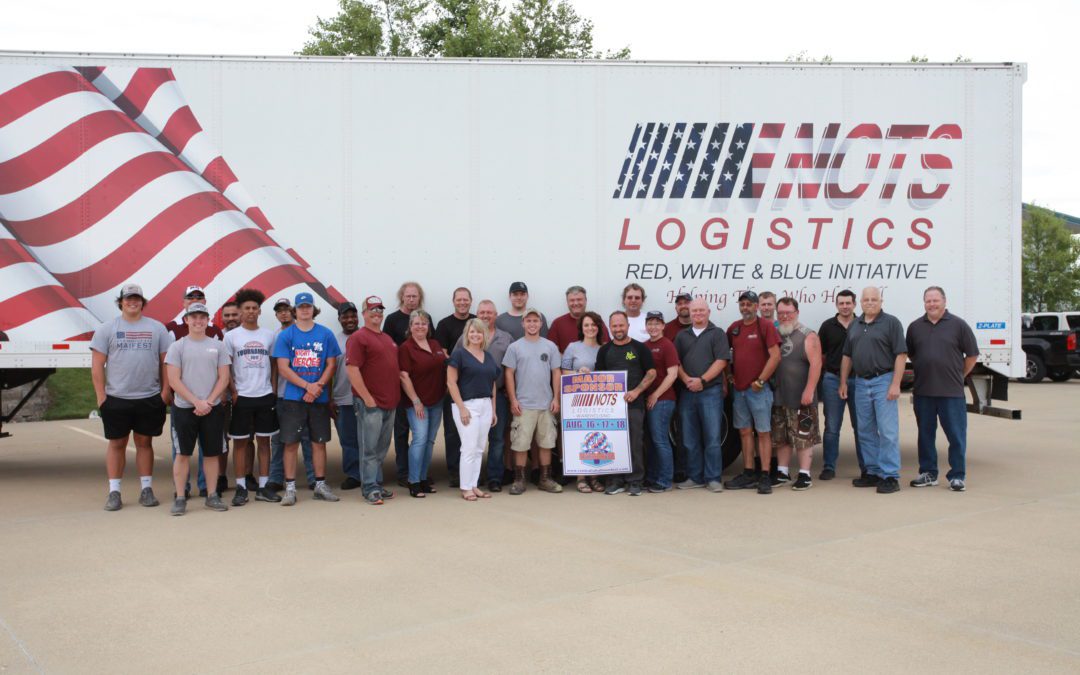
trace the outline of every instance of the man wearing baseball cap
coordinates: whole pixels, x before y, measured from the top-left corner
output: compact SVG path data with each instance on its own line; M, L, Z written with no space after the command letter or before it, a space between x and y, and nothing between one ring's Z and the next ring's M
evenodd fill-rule
M689 292L681 292L674 297L676 317L665 324L663 334L674 346L678 333L692 325L690 314L690 305L694 298ZM674 482L681 482L686 481L687 449L684 443L680 415L674 414L673 419L674 444L673 451ZM676 379L674 386L674 397L680 396L685 387L680 379Z
M332 393L331 412L334 419L342 449L342 466L345 477L340 489L347 490L355 489L361 486L357 421L350 383L346 373L346 359L343 355L337 359ZM344 302L338 306L338 319L341 330L336 335L339 348L344 356L348 339L359 327L359 318L356 305L351 302Z
M271 462L268 487L271 492L280 492L284 490L284 448L280 433L273 436L271 442ZM286 297L280 297L275 302L273 307L279 326L274 333L274 343L281 333L295 322L295 310L290 299ZM305 428L301 435L300 445L309 489L314 489L315 475L313 465L311 440L309 431ZM275 384L276 408L279 408L286 386L286 381L279 371Z
M216 486L219 468L217 459L224 449L225 415L223 395L229 385L231 360L227 349L222 342L208 337L205 332L209 322L209 311L206 305L192 301L185 310L184 320L189 332L170 346L165 357L165 363L170 385L175 393L172 409L174 458L173 475L176 493L171 515L180 516L186 513L186 486L190 472L189 460L194 451L196 440L201 439L207 461L205 467L209 483ZM216 487L206 496L205 507L217 511L228 510Z
M281 505L292 506L297 500L295 481L296 460L302 433L306 428L310 435L315 476L314 499L334 502L339 500L325 481L326 457L326 445L331 437L330 424L329 385L335 371L336 360L342 355L333 332L313 321L318 313L312 293L302 292L295 296L296 321L278 335L272 355L277 359L279 371L287 382L278 410L284 464L285 490Z
M671 421L675 413L676 405L675 383L678 379L679 359L675 346L663 333L666 327L662 311L649 311L646 316L646 326L651 339L644 345L650 350L657 375L646 392L645 407L649 442L649 453L646 465L646 481L649 485L649 492L660 493L670 491L673 485L674 455L670 437Z
M364 500L371 505L380 505L393 496L393 491L383 486L382 465L389 448L395 417L401 394L398 347L392 338L381 329L385 307L380 297L372 295L362 302L363 326L349 337L346 350L346 373L350 382L358 428L357 434L360 457L361 488Z
M523 281L514 281L509 288L509 297L511 308L497 317L496 322L496 327L508 333L516 340L521 339L525 334L523 326L523 320L529 297L528 287ZM543 314L539 313L541 323L539 337L546 338L549 329L547 321Z
M105 510L113 512L122 508L121 487L129 436L134 442L141 487L139 502L142 506L152 507L159 504L152 490L152 474L153 460L152 438L161 435L166 415L166 403L172 396L164 371L163 359L172 340L162 323L142 315L146 300L141 287L130 282L123 286L116 303L122 314L104 323L96 330L90 343L92 361L91 376L107 444L106 465L109 486Z
M675 296L675 303L676 317L665 324L664 328L663 335L674 343L674 339L680 331L692 325L689 308L693 297L690 293L680 293Z

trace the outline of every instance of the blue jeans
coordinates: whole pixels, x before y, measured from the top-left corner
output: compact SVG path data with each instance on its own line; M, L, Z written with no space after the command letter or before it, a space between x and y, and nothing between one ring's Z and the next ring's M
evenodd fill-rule
M858 436L858 430L854 396L849 396L846 402L839 397L839 375L825 372L820 387L820 398L823 404L825 420L825 427L823 435L823 468L835 471L839 456L839 440L846 406L855 438L855 447L857 459L861 473L865 471L864 461Z
M670 424L675 412L676 405L674 400L659 400L653 408L647 412L647 423L649 435L649 458L647 464L647 479L655 485L666 488L671 486L674 471L673 450L670 439Z
M900 464L898 400L887 400L887 393L893 377L892 371L871 379L851 378L848 397L854 395L858 424L858 436L861 444L866 473L883 478L899 478Z
M408 483L413 484L427 479L435 440L437 436L442 415L442 403L428 407L424 406L425 419L419 419L414 408L407 408L406 413L412 439L408 452Z
M359 456L359 451L357 433L356 414L354 409L351 404L338 404L337 409L337 418L335 423L342 449L342 464L344 476L360 481Z
M488 458L487 471L488 481L496 481L502 484L504 469L504 463L503 458L505 442L505 433L511 417L508 400L503 390L497 390L495 398L497 420L495 425L490 430L488 436Z
M366 497L374 491L382 489L382 465L388 451L393 431L397 409L367 408L361 399L354 397L354 408L357 420L361 478L363 495Z
M947 480L966 479L966 443L967 421L966 399L962 397L939 397L914 395L913 400L919 430L918 439L919 473L929 473L936 478L938 474L938 461L936 443L938 419L949 443L948 454L950 469L947 475Z
M680 396L679 413L682 425L683 441L687 449L687 469L688 479L698 483L720 480L722 467L721 444L720 440L722 427L723 409L723 393L720 386L714 386L699 392L684 391Z

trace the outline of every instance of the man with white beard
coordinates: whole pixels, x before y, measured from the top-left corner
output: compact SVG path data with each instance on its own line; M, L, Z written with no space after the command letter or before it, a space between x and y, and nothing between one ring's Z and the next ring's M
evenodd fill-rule
M776 315L779 323L778 330L781 337L780 362L775 372L776 387L771 425L774 454L778 459L778 483L787 481L793 447L798 454L799 474L792 488L796 490L807 490L812 484L810 471L814 446L821 443L817 403L817 386L820 378L822 363L821 344L817 334L799 322L798 302L793 298L785 297L776 302Z

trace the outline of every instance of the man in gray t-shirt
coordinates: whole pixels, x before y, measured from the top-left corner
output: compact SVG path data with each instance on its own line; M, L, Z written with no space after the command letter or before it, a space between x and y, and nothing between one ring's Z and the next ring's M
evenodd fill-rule
M505 387L513 419L511 426L511 448L514 453L514 481L509 491L513 496L525 491L525 468L528 452L534 440L539 448L540 489L549 492L561 492L563 487L551 478L552 451L557 441L555 417L559 409L559 400L555 396L560 380L560 354L554 343L539 335L542 322L539 310L529 308L523 316L524 337L510 345L502 361L505 371Z
M511 310L498 315L495 322L497 328L509 334L515 340L521 339L526 334L523 325L524 314L529 298L528 286L523 282L517 281L511 284L509 290L509 297ZM539 315L541 324L539 333L539 337L546 337L549 327L545 316L541 312Z
M161 435L165 419L165 403L171 395L168 385L162 381L162 358L171 341L164 325L141 314L146 301L141 287L135 284L125 284L116 303L122 312L120 317L105 322L96 330L90 344L92 360L92 380L108 446L106 460L109 488L105 509L113 512L122 508L120 488L129 436L134 440L141 487L139 502L144 506L157 506L158 502L152 491L152 474L153 460L152 437Z

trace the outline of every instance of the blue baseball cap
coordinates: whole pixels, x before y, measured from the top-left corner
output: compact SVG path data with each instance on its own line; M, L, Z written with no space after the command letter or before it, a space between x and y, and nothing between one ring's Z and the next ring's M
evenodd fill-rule
M298 307L302 305L314 305L314 299L312 294L308 292L303 292L296 294L294 302L294 306Z

